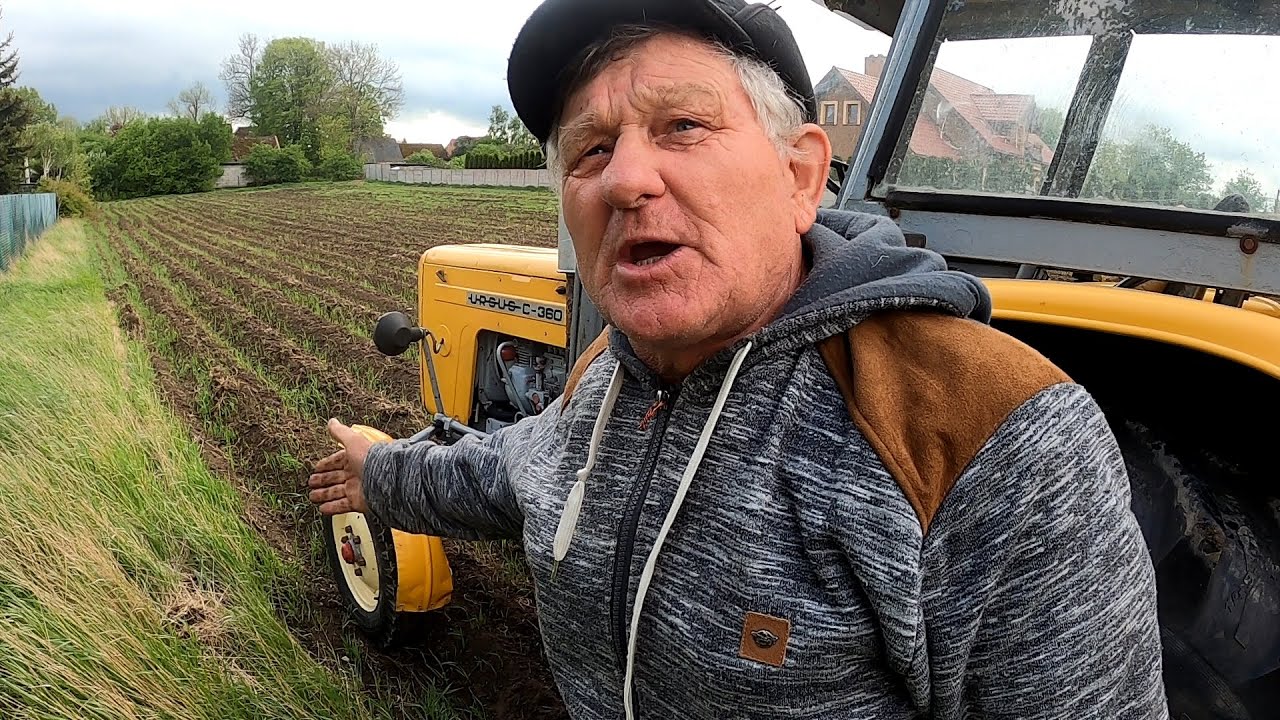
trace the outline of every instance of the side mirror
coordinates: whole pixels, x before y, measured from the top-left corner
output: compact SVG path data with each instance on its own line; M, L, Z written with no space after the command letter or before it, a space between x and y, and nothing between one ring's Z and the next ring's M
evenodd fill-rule
M423 339L427 333L420 327L413 326L407 316L400 312L388 312L379 317L373 333L374 343L378 350L385 355L392 356L403 354L413 344Z

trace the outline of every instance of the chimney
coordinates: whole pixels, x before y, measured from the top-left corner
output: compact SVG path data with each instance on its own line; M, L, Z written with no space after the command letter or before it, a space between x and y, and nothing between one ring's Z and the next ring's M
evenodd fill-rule
M878 78L882 75L886 60L886 56L882 55L870 55L865 58L865 63L864 74L874 78Z

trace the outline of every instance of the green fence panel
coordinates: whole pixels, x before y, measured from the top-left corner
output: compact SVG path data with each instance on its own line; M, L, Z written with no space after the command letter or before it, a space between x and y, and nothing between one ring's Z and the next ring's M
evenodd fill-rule
M38 194L0 195L0 272L7 270L33 241L57 221L56 195L49 193Z

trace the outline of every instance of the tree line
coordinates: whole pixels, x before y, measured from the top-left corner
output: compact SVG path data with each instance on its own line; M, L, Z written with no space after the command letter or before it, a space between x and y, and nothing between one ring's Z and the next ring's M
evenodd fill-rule
M275 136L280 147L256 144L244 160L247 173L255 184L316 179L342 180L362 177L362 147L367 141L385 138L385 125L397 116L404 104L404 86L397 63L381 55L375 45L356 42L325 43L308 37L261 38L250 33L240 36L235 51L222 60L219 76L227 100L221 112L211 88L195 82L168 101L168 115L152 116L134 107L114 106L85 123L61 114L33 88L18 86L18 55L12 34L0 34L0 194L16 192L27 178L39 181L39 189L58 193L64 212L84 212L94 201L211 190L222 173L221 164L232 160L233 124L246 125L251 136ZM468 139L455 153L454 166L468 167L463 154L470 153L477 166L498 167L513 163L536 167L543 160L537 142L519 120L500 106L494 106L485 137ZM425 164L445 164L428 152L415 158Z
M1078 197L1201 209L1217 209L1263 213L1280 212L1255 175L1248 169L1239 170L1219 187L1215 187L1213 168L1206 155L1163 125L1147 123L1122 136L1104 137L1098 145ZM1039 194L1045 168L1034 161L991 153L979 153L956 160L908 154L897 179L898 184L946 189ZM1029 129L1040 136L1051 149L1056 147L1066 116L1060 108L1041 108Z

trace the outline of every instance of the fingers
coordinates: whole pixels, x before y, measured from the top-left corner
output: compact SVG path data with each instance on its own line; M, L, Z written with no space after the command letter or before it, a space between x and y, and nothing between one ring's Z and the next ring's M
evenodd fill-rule
M337 451L317 462L314 467L314 472L321 473L342 469L346 463L346 451L343 449Z
M343 424L335 418L331 418L328 422L327 429L332 438L341 444L346 447L350 441L360 437L358 434L349 427Z
M349 499L344 496L340 499L325 503L319 506L319 511L325 515L334 515L353 511L352 505Z
M344 470L339 470L327 472L315 473L310 476L307 483L309 488L319 488L342 484L352 477L349 473Z
M311 502L318 505L326 504L332 501L346 498L347 495L345 486L339 484L314 489L309 492L308 496Z

